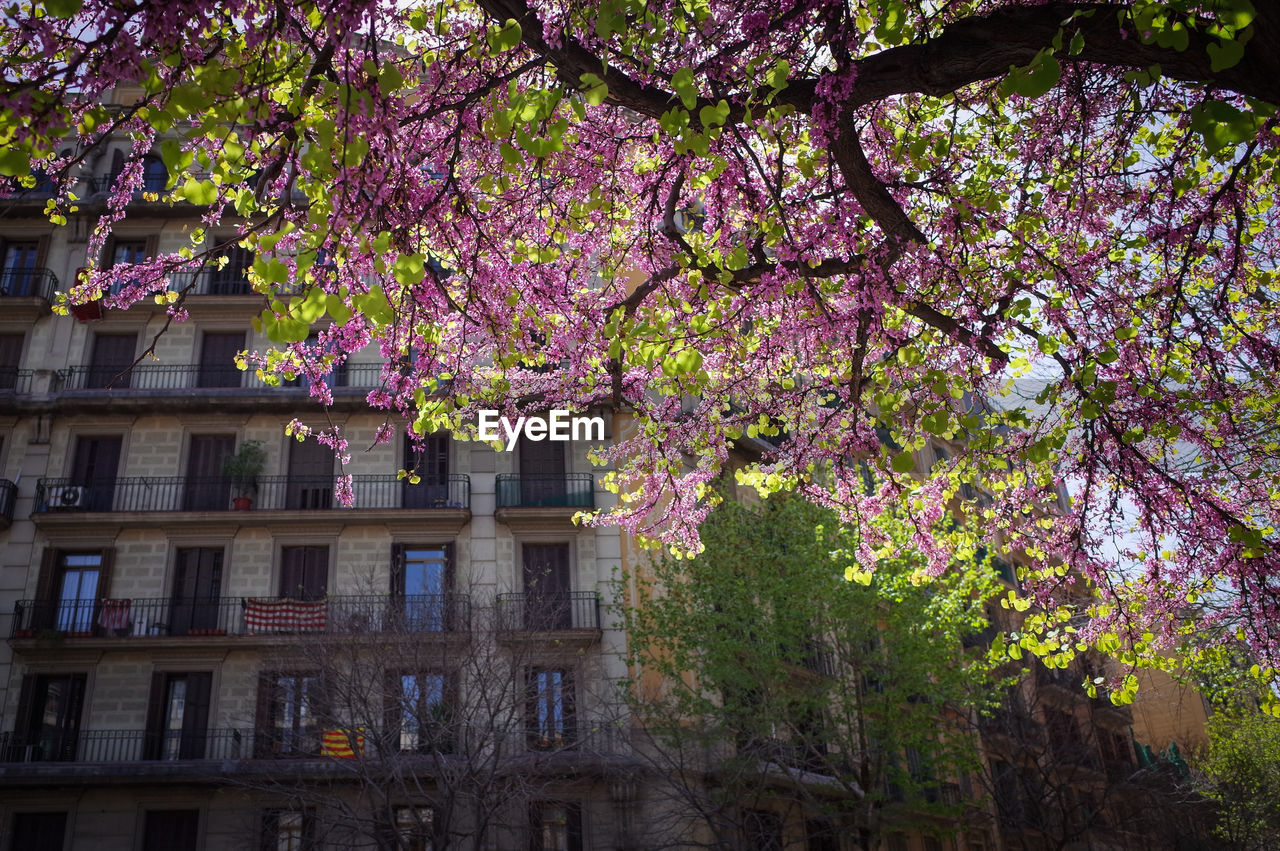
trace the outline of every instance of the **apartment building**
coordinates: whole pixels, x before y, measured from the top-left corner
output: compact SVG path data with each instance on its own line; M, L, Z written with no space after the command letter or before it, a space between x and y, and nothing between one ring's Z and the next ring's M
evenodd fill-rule
M613 498L599 489L583 442L522 441L511 453L435 435L416 448L399 423L390 442L375 439L384 419L364 399L383 379L374 356L356 355L329 379L335 402L326 411L312 400L305 378L272 388L232 364L235 352L269 345L246 329L264 304L245 279L252 256L239 247L195 278L188 321L169 325L163 308L147 302L83 321L51 315L50 302L86 263L88 227L127 150L122 140L87 160L77 190L83 211L65 227L52 228L41 214L49 187L10 190L0 231L0 608L7 615L0 657L0 848L24 851L442 847L574 849L624 846L628 787L615 779L628 762L625 731L612 684L622 673L623 637L609 612L611 575L622 553L618 531L575 526L571 517ZM191 212L139 192L101 261L126 263L189 243ZM284 435L294 417L317 426L339 425L354 451L341 471L331 449ZM333 493L338 473L351 474L356 507L340 507ZM164 188L163 165L148 159L145 190ZM229 456L251 467L230 476Z

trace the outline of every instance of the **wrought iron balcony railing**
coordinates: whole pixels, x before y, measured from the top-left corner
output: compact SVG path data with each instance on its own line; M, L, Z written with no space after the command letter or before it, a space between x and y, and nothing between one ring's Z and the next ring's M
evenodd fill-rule
M35 371L27 369L21 370L14 367L0 367L0 395L7 392L24 395L31 393L31 383Z
M517 594L499 594L497 598L498 628L503 631L532 632L570 630L600 630L600 601L595 591L581 592L552 592Z
M134 730L55 730L33 735L14 732L0 735L0 761L7 763L63 762L96 763L126 763L160 761L227 760L248 758L252 737L248 732L228 729L212 729L199 732L169 732Z
M31 268L27 269L0 269L0 297L38 297L50 302L59 283L55 274L46 268Z
M77 365L57 371L51 388L53 392L97 390L138 394L163 390L239 388L256 392L300 392L309 390L309 382L303 377L274 387L267 385L252 371L240 370L232 364L140 364L129 368L99 365ZM370 389L380 385L382 368L380 364L344 364L324 379L330 388ZM0 387L3 387L3 373L0 373Z
M200 512L233 510L232 497L239 492L228 477L179 477L132 477L113 479L40 479L37 483L34 513L183 511ZM416 485L392 475L352 475L352 489L356 508L403 509L470 508L470 480L466 474L451 474L444 480L423 479ZM255 510L279 510L302 511L340 508L334 496L335 478L328 476L258 476L253 490L252 505Z
M590 509L595 507L593 474L589 473L565 473L561 474L520 475L502 474L496 477L497 507L572 507Z
M342 595L306 600L281 597L215 598L131 598L19 600L15 605L11 639L121 638L140 639L171 637L263 636L307 634L394 634L467 633L471 626L471 602L468 594L451 593L430 595Z

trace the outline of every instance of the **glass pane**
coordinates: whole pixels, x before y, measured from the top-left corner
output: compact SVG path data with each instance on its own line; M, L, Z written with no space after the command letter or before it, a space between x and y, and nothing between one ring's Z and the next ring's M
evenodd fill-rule
M164 732L164 759L180 759L181 739L185 709L187 686L186 677L170 680L167 699Z
M68 555L63 558L63 575L60 589L56 628L63 631L86 632L91 630L98 585L101 556L97 554L87 555Z

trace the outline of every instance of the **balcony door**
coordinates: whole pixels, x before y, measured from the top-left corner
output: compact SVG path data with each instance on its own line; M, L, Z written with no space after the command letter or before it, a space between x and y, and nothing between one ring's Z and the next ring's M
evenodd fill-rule
M332 449L313 439L302 442L290 441L286 506L290 510L327 509L332 507L334 479L334 454Z
M231 481L222 474L223 464L226 458L234 453L236 439L235 435L193 435L190 439L190 444L186 470L187 479L184 490L183 511L221 511L230 508Z
M241 332L206 332L203 336L200 358L197 386L203 388L225 388L241 386L241 373L234 361L236 355L245 348L245 334Z
M85 694L86 674L34 674L24 677L20 693L16 729L22 738L19 747L25 747L25 753L21 754L22 761L74 761L77 757L78 735Z
M523 587L525 603L524 628L530 630L552 630L572 628L572 614L570 602L571 583L568 544L524 544L523 549Z
M224 552L222 547L179 548L176 555L173 592L169 617L169 635L210 634L220 630L219 605Z
M526 730L529 747L540 750L572 747L575 743L575 714L576 706L573 674L571 670L558 668L530 668L529 674L526 709Z
M397 545L393 551L392 592L404 628L411 631L440 631L450 629L448 595L452 588L453 545L448 544L436 546Z
M180 673L154 672L152 679L147 721L144 759L157 760L180 760L203 759L210 756L207 752L208 728L212 675L208 672Z
M99 334L95 336L89 367L85 379L85 387L91 389L126 389L130 387L132 377L129 371L134 362L137 343L137 335L132 333L126 334Z
M445 435L430 435L424 438L420 447L416 447L407 433L404 439L405 469L419 477L419 483L413 484L407 478L401 483L403 508L428 508L446 506L449 500L448 483L449 468L448 461L449 438Z
M0 334L0 390L13 390L17 388L19 368L21 361L25 337L20 332L10 334Z
M82 436L78 440L71 470L71 484L82 488L79 498L79 508L89 511L109 511L113 509L116 481L122 449L122 436ZM54 507L75 508L74 504L67 504L75 494L65 492L49 496L54 500L61 499L62 504Z
M520 506L561 506L567 504L565 442L548 440L532 441L522 437L518 444L520 487Z

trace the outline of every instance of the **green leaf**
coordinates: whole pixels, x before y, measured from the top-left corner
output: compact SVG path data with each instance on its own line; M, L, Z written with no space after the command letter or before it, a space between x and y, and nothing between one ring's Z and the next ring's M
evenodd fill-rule
M1036 98L1045 94L1056 85L1060 77L1061 68L1057 60L1048 49L1042 49L1032 61L1024 68L1011 68L1009 75L1001 85L1001 94L1016 94L1028 98Z
M217 199L217 188L211 181L190 179L184 184L182 192L184 197L192 204L205 206L213 204Z
M694 80L693 70L687 68L682 68L675 73L672 78L672 89L680 98L685 108L691 110L696 106L699 91Z
M1216 73L1235 66L1243 59L1245 50L1244 44L1237 40L1229 40L1218 44L1210 43L1207 47L1207 52L1210 58L1212 71Z
M335 294L328 294L325 299L326 303L326 310L336 323L343 324L350 320L353 314L341 297Z
M583 73L580 78L584 89L584 97L591 106L600 106L608 97L608 86L598 75L591 73Z
M695 372L701 367L703 360L702 354L697 349L686 348L672 356L664 358L662 365L663 372L670 377Z
M399 255L393 265L393 274L397 282L407 287L421 283L425 276L425 259L423 255L418 253L403 255Z
M709 127L723 125L728 117L730 108L726 100L722 99L714 106L706 106L702 107L699 113L699 117L703 125Z
M905 451L894 456L891 462L891 469L896 472L902 474L908 474L915 468L915 459L913 453Z
M494 25L489 25L486 36L491 55L508 51L520 44L522 36L521 25L515 19L508 19L501 27Z
M352 306L376 326L389 325L394 319L394 312L382 288L378 286L373 286L368 293L356 296L352 300Z
M6 148L0 152L0 175L11 176L22 176L28 174L30 170L30 162L26 151L16 148Z
M65 18L70 18L80 11L82 4L82 0L46 0L44 7L47 13L52 17Z
M765 75L764 82L772 88L775 93L786 87L788 78L790 71L790 65L788 61L784 59L779 59Z

